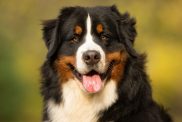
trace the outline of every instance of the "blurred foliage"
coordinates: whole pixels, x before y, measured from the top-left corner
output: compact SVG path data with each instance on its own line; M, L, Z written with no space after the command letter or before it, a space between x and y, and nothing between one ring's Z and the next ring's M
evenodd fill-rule
M148 56L147 70L152 81L151 83L153 87L154 97L159 103L163 104L169 108L170 113L173 115L175 122L182 122L182 107L181 103L182 99L182 88L181 90L182 78L181 74L182 72L182 29L182 14L181 12L182 0L128 0L127 1L121 0L71 0L67 1L61 0L53 0L49 1L41 0L0 0L0 7L0 53L0 122L40 122L41 116L42 101L40 95L39 86L40 78L39 69L46 55L46 49L42 40L41 29L41 21L47 19L55 18L57 15L61 7L66 6L72 6L76 5L83 6L108 5L117 5L120 11L123 12L127 11L131 13L131 15L136 17L138 34L135 45L136 49L140 52L146 52Z

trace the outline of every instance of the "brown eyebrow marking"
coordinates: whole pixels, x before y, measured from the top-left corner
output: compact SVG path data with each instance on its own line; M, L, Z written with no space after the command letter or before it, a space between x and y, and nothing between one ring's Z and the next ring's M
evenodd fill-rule
M78 25L76 25L74 29L75 34L81 35L82 31L82 27Z
M98 33L102 33L103 31L103 25L102 24L98 24L96 27L96 29Z

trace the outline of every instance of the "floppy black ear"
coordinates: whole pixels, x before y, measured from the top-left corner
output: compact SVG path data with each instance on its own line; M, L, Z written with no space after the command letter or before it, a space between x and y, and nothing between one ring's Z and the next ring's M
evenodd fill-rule
M134 18L130 17L129 13L125 12L127 13L122 14L120 13L115 5L114 4L111 8L112 11L116 13L119 17L119 18L118 22L120 27L120 31L125 38L125 39L129 40L133 45L136 36L137 34L135 26L136 22Z
M136 54L135 49L134 51L133 46L135 39L135 38L137 34L135 26L136 22L134 18L130 17L131 16L127 13L121 14L118 10L114 4L112 7L111 5L111 9L118 17L117 21L118 23L118 29L119 33L118 31L120 37L120 41L125 40L124 42L126 45L126 47L129 53L133 56L137 55Z
M61 38L62 34L61 36L62 27L64 24L64 23L66 20L71 14L75 8L73 7L69 7L67 8L63 8L60 13L60 14L57 19L49 20L43 22L43 38L48 49L47 58L49 58L49 59L55 56L61 42Z
M59 24L58 26L58 20L56 19L52 20L48 20L43 22L43 30L42 28L43 32L43 38L48 49L47 58L51 58L55 53L58 47L59 43L59 39L57 37L58 34L57 33Z
M43 25L43 30L42 28L43 32L43 38L45 42L47 48L49 49L49 48L51 41L52 35L55 30L57 20L55 19L53 20L48 20L44 21L42 25Z

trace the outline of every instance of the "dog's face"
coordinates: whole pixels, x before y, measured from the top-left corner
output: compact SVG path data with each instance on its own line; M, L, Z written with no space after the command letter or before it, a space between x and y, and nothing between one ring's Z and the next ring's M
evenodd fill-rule
M60 83L62 84L69 81L71 79L75 79L75 82L77 82L82 90L91 93L95 93L101 91L104 87L109 81L113 80L117 83L121 81L128 56L130 56L128 49L130 49L134 39L136 32L134 28L135 21L129 18L128 14L122 15L120 14L115 7L100 7L90 8L72 7L63 9L61 15L57 19L45 22L43 30L44 30L44 39L48 48L48 59L51 63L57 72L60 79Z

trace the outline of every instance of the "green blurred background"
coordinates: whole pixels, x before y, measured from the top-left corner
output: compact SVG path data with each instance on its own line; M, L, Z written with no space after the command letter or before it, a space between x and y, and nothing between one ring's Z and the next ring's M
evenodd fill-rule
M76 5L83 6L108 5L116 4L121 12L129 11L131 15L136 17L137 23L138 36L136 39L135 48L140 52L146 52L148 56L147 70L152 80L153 92L154 99L168 108L173 117L175 122L182 122L182 44L182 14L181 10L182 6L182 0L106 0L69 0L65 1L61 0L1 0L0 3L0 122L40 122L41 120L42 102L39 89L40 85L40 75L39 70L47 51L42 40L41 29L42 28L41 23L42 20L55 18L59 12L59 9L64 6L72 6Z

